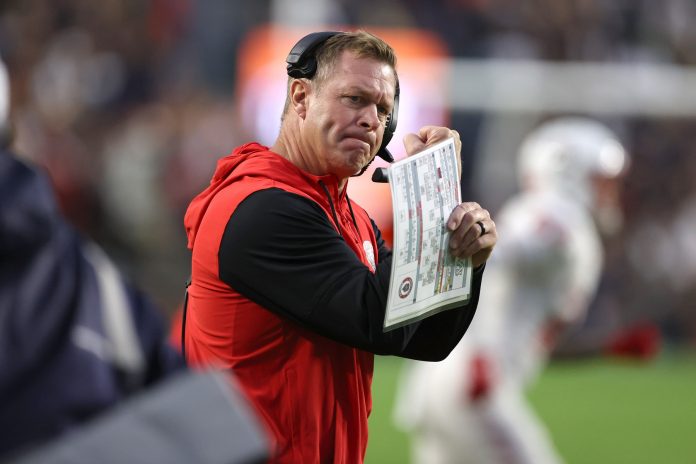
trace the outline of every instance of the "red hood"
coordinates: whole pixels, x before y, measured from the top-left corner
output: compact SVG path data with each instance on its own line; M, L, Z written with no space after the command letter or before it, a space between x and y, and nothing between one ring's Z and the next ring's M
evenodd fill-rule
M339 196L337 179L333 175L317 176L304 172L287 160L265 146L255 143L248 143L237 148L229 155L218 160L216 169L209 186L192 200L185 214L184 223L188 239L188 247L192 249L202 219L211 202L218 192L243 177L259 177L276 181L285 185L293 185L292 191L300 188L302 192L321 204L328 202L324 191L317 185L320 180L326 185L335 200L345 195L346 188ZM306 182L297 182L298 177L303 178Z

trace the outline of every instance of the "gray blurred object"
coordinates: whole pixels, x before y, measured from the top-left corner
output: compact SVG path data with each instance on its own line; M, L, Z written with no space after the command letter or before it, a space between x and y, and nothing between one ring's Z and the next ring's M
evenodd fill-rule
M213 372L182 372L113 409L91 422L12 462L16 464L120 464L124 463L135 464L248 464L265 462L269 457L269 446L262 427L246 402L225 374Z

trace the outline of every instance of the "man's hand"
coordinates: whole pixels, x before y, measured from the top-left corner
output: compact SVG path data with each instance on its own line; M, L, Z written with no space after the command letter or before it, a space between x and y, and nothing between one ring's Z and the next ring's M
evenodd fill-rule
M469 381L465 393L467 402L473 402L482 401L490 395L494 385L493 378L492 365L491 360L484 354L478 353L471 357L470 364Z
M455 207L446 223L448 229L451 233L449 244L451 253L455 256L461 258L471 257L473 267L478 267L487 261L490 256L497 241L497 231L495 223L490 217L489 212L481 207L477 202L466 202Z
M456 152L458 156L458 164L459 176L461 179L461 140L459 134L456 130L452 130L446 127L430 126L424 126L417 134L413 133L406 134L403 139L404 146L409 157L422 151L426 148L450 138L454 138Z
M472 257L472 266L477 267L484 263L490 256L497 241L497 229L487 210L481 208L479 204L472 202L459 204L452 212L446 224L448 229L451 233L449 245L453 255L462 258ZM458 158L459 174L461 178L461 141L458 132L445 127L431 126L425 126L416 134L411 132L404 137L403 142L409 156L420 152L428 147L453 137Z

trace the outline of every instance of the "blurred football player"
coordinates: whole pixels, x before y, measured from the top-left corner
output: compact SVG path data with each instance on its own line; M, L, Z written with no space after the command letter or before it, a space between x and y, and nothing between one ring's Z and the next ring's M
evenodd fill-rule
M506 203L496 217L500 237L495 254L488 264L478 312L468 333L448 358L440 363L412 362L408 365L398 393L395 415L396 424L412 433L413 461L419 463L518 463L541 464L562 462L545 428L526 401L525 390L544 366L559 334L566 328L581 321L596 290L602 269L603 253L599 230L615 231L621 222L618 181L627 164L627 155L618 138L605 126L585 118L567 117L546 122L528 136L522 145L518 157L521 192Z

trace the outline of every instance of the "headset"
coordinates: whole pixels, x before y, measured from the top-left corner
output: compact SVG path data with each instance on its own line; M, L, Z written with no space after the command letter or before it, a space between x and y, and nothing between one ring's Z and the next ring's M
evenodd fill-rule
M300 39L293 47L286 58L287 68L287 74L291 77L312 79L317 71L316 51L328 39L336 35L342 34L342 32L334 31L313 32ZM382 143L377 153L381 158L390 163L394 162L394 158L387 148L388 143L390 142L396 129L399 103L399 96L400 92L399 83L397 77L393 107L390 113L387 117Z

